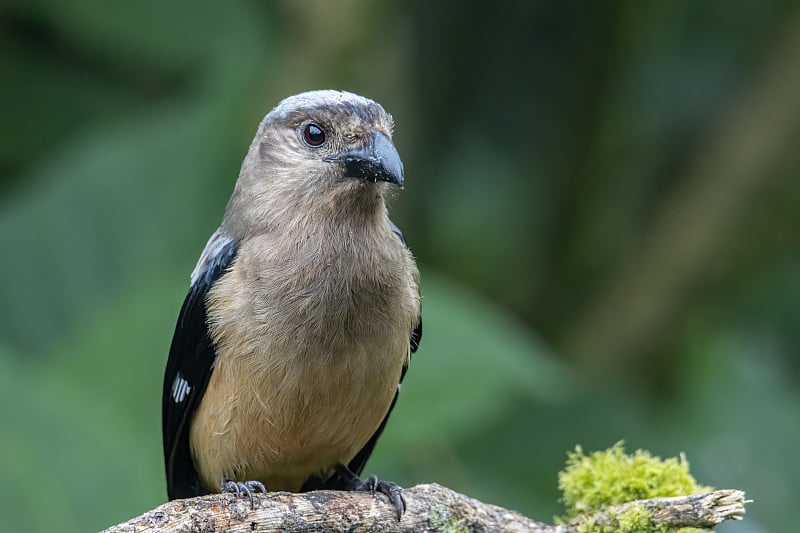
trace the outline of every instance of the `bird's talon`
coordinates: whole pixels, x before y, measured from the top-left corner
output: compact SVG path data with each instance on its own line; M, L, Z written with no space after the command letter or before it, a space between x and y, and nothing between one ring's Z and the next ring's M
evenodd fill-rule
M376 475L372 475L368 477L365 483L366 487L371 493L373 497L375 496L379 481Z
M254 503L253 493L257 490L264 494L268 493L263 483L256 481L237 482L230 480L224 482L221 488L221 492L235 494L236 498L241 498L243 493L249 499L251 510L255 508Z
M400 520L407 507L405 498L401 487L395 483L387 481L379 481L376 488L378 492L380 492L386 495L392 504L396 511L398 520Z
M227 481L222 484L221 491L223 493L230 493L234 494L237 498L241 497L241 489L238 483L233 481Z
M264 484L259 481L249 481L245 482L249 489L254 492L257 490L263 494L267 494L267 490Z
M402 487L393 482L389 481L378 480L377 476L371 474L367 479L356 484L355 490L360 491L368 491L374 496L377 492L386 495L396 512L398 520L400 520L407 507Z

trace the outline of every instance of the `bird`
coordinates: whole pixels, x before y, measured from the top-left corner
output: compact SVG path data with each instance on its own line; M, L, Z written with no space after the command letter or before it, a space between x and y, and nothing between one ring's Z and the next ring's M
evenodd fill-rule
M302 492L320 489L369 491L386 494L399 519L407 506L401 487L394 482L360 477L395 404L401 383L422 337L421 304L418 267L401 231L388 217L387 199L404 184L404 167L392 140L394 118L377 102L347 91L316 90L285 97L262 119L248 151L219 226L200 255L178 317L165 370L162 399L162 424L167 493L170 500L223 492L249 497L253 507L253 492L280 491Z

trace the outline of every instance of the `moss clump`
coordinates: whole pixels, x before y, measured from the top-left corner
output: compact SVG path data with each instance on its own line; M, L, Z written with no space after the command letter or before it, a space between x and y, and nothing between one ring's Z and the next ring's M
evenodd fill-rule
M618 531L631 532L644 532L651 531L653 527L649 517L649 512L643 507L639 505L633 505L630 509L616 516L618 524Z
M565 470L559 473L559 487L562 492L562 500L567 508L567 515L560 521L571 521L579 517L634 500L695 494L713 490L698 484L689 472L689 466L684 456L663 460L639 449L632 455L627 455L621 442L604 451L596 452L586 455L579 446L569 454ZM645 509L635 506L626 512L612 518L615 523L609 531L636 533L665 533L676 530L653 526ZM587 519L581 529L587 531L604 532L606 528L593 524ZM695 530L683 529L678 531L684 533Z
M649 533L657 531L661 533L661 530L655 528L650 520L648 511L644 507L635 505L626 511L617 515L613 515L603 519L603 523L599 524L596 518L592 517L586 517L580 523L577 529L579 533Z
M430 516L428 520L428 524L432 531L435 531L441 533L467 533L467 528L457 521L454 521L450 514L449 509L443 505L435 505L430 510Z

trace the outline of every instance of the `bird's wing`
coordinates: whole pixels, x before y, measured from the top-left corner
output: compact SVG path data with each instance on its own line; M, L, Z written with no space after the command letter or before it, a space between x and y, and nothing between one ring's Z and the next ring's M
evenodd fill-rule
M421 311L417 324L412 332L411 332L409 341L410 343L410 352L414 354L417 350L421 341L422 335L422 322ZM400 229L395 224L390 222L394 233L408 250L410 249ZM407 370L407 365L404 365L401 376L400 381L401 382Z
M348 465L349 470L358 475L360 475L375 446L378 439L382 433L389 417L395 405L400 389L400 385L404 378L408 368L408 361L402 368L398 383L397 390L387 413L380 425L376 431L367 443L356 455ZM417 324L414 329L410 332L409 343L410 354L416 352L419 346L422 336L422 318L420 313ZM402 233L398 227L392 223L392 229L406 248L409 248L407 243Z
M234 260L238 251L238 243L226 237L218 230L209 241L192 275L190 288L181 308L170 349L164 380L162 400L162 430L168 494L169 499L184 498L206 493L193 464L189 444L190 421L207 387L215 362L216 354L207 326L206 297L211 287L226 271Z

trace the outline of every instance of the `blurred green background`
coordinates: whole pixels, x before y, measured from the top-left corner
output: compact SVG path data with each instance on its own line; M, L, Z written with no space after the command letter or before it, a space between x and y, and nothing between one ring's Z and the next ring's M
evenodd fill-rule
M367 470L408 485L430 480L545 520L561 512L555 478L570 448L602 449L618 441L668 457L685 451L701 484L745 489L753 500L744 523L718 527L719 532L797 532L796 497L800 475L800 239L800 8L791 1L552 2L508 1L471 7L461 2L194 1L4 0L0 6L0 173L0 515L7 530L90 532L133 517L165 501L160 432L161 379L174 324L195 260L218 224L256 125L283 96L314 88L343 88L377 99L396 117L395 142L406 164L406 186L390 207L421 264L426 335L408 373L400 402Z

